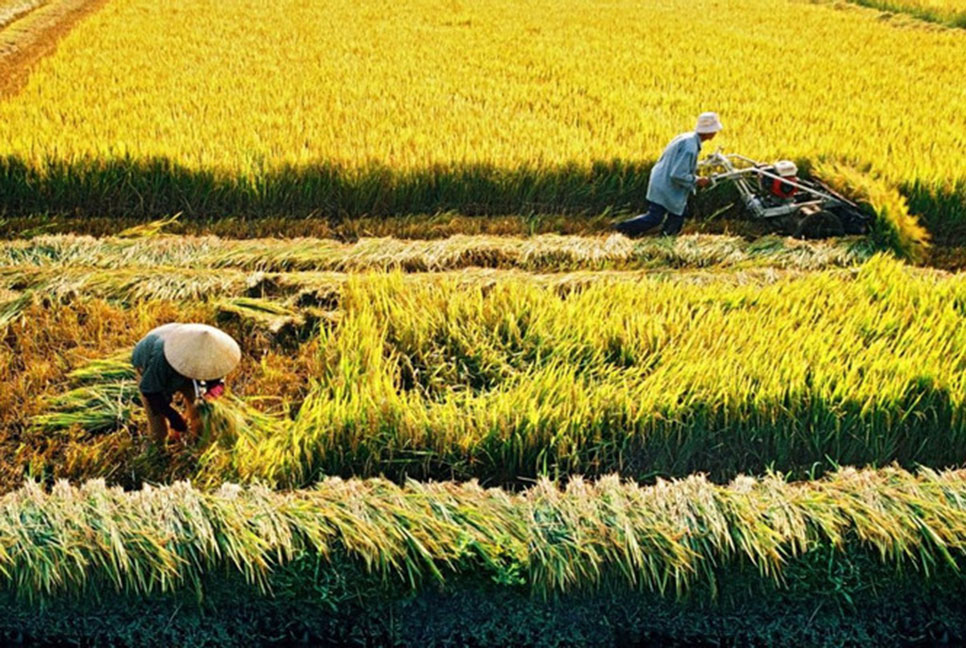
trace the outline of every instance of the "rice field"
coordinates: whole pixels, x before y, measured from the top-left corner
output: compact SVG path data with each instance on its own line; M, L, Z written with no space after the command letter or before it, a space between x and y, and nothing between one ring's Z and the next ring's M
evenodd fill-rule
M962 32L890 24L871 11L840 11L826 3L750 1L723 13L711 2L616 2L594 7L581 0L521 5L493 0L475 5L414 0L402 4L211 2L180 3L115 0L80 23L33 72L25 87L0 106L1 186L8 212L167 216L178 211L215 218L231 214L380 215L458 210L465 213L596 212L617 206L640 210L647 171L671 135L691 127L694 114L711 107L721 113L728 127L716 144L764 160L787 156L807 167L825 160L862 166L915 201L917 210L937 229L962 221L962 151L966 150L959 75L965 61ZM693 47L665 48L666 35L688 31ZM795 61L793 76L773 73L773 61ZM894 78L915 79L915 84L895 84Z
M0 643L245 646L268 642L343 645L517 646L652 645L901 646L965 640L966 492L966 284L956 257L966 226L962 70L966 57L958 5L953 0L609 2L320 1L0 0L0 477ZM667 141L710 108L727 126L713 145L766 160L788 158L875 217L867 235L799 241L769 223L747 221L734 191L699 192L681 236L626 238L612 226L643 208L649 170ZM130 352L149 330L170 322L204 322L231 334L243 352L221 399L200 402L201 434L158 442L150 433Z

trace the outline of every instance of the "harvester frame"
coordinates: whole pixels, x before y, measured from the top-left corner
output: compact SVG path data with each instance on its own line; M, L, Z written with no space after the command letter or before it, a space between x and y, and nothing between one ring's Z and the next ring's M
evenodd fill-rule
M797 177L797 166L792 162L785 160L770 164L762 163L738 154L725 154L720 149L698 162L698 171L711 171L709 178L712 187L729 182L734 185L745 209L756 220L769 221L788 234L801 238L815 238L868 233L873 217L856 204L817 180L805 180Z

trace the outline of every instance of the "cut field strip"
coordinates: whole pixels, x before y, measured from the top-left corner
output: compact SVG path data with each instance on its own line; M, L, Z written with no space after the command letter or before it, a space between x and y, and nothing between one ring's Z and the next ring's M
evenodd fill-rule
M517 269L536 272L619 269L764 267L805 270L852 266L869 258L874 250L867 240L856 238L825 242L807 242L773 236L750 241L734 236L694 235L666 238L629 239L621 235L573 236L546 234L532 237L456 236L434 240L411 240L388 237L362 239L351 244L327 239L259 239L237 240L208 237L153 236L133 239L74 236L40 236L27 240L0 241L0 267L93 268L109 269L162 267L221 270L226 269L273 272L308 271L354 272L397 270L409 272L434 272L474 267Z
M856 5L910 17L915 19L961 29L966 27L966 6L957 0L847 0Z
M106 0L46 0L35 2L22 2L12 7L0 7L0 18L7 16L11 19L4 25L0 25L0 100L8 98L16 93L26 84L32 70L40 60L54 52L58 43L79 21L105 4Z
M0 30L2 30L15 21L21 18L37 8L46 4L49 0L2 0L0 3Z

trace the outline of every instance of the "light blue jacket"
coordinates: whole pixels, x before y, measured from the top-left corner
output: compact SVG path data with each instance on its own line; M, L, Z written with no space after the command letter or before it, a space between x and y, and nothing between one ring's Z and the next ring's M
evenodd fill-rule
M670 213L678 216L683 215L688 198L696 183L696 165L701 146L700 136L694 131L678 135L671 141L651 171L646 199L665 207Z

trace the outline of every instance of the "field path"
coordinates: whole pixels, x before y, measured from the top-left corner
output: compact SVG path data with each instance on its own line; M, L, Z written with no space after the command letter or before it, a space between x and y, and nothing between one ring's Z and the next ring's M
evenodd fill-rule
M0 100L16 93L22 87L35 63L54 51L61 37L69 32L82 18L101 7L108 0L55 0L50 3L38 8L7 26L0 33Z

